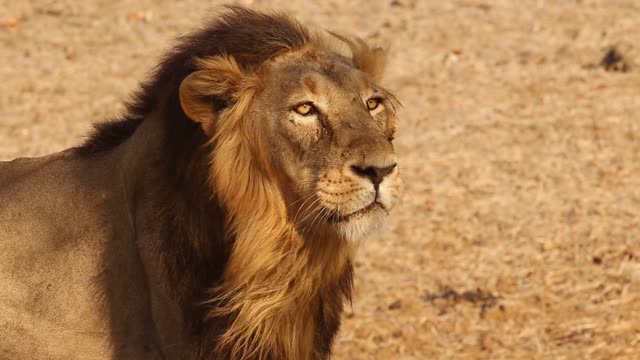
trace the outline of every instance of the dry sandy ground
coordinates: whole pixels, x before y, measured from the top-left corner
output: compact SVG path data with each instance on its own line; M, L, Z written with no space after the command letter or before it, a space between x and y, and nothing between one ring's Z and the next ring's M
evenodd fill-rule
M359 35L392 47L386 84L403 100L402 123L397 142L405 183L404 201L386 234L363 245L358 258L355 299L336 346L336 359L379 359L478 358L601 359L640 358L640 61L640 2L633 0L519 1L499 0L421 1L413 0L300 2L275 0L239 3L284 9L311 24ZM32 1L0 0L0 132L0 159L50 153L78 143L93 122L122 111L122 104L175 36L196 26L214 3L205 1ZM617 45L629 67L627 72L607 72L598 65L608 46Z

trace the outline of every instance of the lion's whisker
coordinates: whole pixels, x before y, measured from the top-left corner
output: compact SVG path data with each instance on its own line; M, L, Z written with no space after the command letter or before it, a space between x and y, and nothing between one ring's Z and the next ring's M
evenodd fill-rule
M305 212L303 210L306 203L313 198L313 194L309 196L308 196L301 205L298 209L294 217L293 221L297 226L296 221L301 211Z
M313 228L314 225L319 216L325 211L326 207L321 207L319 211L316 209L316 215L310 224L310 228Z
M308 212L308 213L305 217L300 220L300 223L303 223L311 214L312 216L313 211L308 211L305 209L302 213ZM308 205L307 209L312 209L310 208L314 206L321 200L320 198L316 198L313 202ZM297 215L295 219L294 217L294 222L296 225L297 228L298 222L296 222L297 217ZM301 206L301 210L303 207L304 206Z
M313 213L316 213L316 215L312 222L306 226L303 232L306 232L306 230L308 227L310 231L311 229L312 231L314 223L316 219L323 210L324 209L326 209L326 207L325 207L320 204L316 202L315 204L314 202L315 208L314 206L313 210L309 211L309 216L313 215Z
M302 219L301 218L301 222L303 222L305 221L317 211L320 204L319 204L321 199L319 198L317 198L314 202L309 204L306 211L307 215Z

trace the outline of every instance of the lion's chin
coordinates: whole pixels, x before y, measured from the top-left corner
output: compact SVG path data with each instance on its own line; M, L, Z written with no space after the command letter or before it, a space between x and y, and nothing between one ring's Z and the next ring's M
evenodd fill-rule
M342 238L347 241L356 242L365 238L371 235L379 233L388 217L388 212L383 206L378 203L372 203L372 204L355 213L342 217L332 219L331 221Z

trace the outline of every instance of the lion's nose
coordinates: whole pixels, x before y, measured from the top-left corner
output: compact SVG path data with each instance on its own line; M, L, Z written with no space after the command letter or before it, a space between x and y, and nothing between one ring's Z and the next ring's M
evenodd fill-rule
M352 166L352 170L359 176L370 179L369 180L373 183L375 188L377 189L379 185L387 175L391 174L398 163L393 163L392 165L384 167L369 166L369 167Z

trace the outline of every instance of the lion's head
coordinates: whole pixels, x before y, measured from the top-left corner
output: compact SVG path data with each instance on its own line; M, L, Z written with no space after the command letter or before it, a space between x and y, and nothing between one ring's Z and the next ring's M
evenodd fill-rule
M384 54L380 48L371 48L359 39L349 39L335 34L330 38L304 32L305 38L294 48L290 47L257 66L242 67L231 54L199 59L197 63L199 70L189 75L181 84L180 93L182 108L191 119L200 123L216 145L217 155L213 158L214 187L227 188L219 179L225 171L239 176L225 179L229 186L242 186L238 181L251 170L242 168L243 161L234 162L231 157L225 160L219 153L247 151L238 156L260 160L249 161L266 172L270 180L276 179L288 217L302 234L310 233L337 234L340 238L352 241L359 240L382 224L397 198L400 184L396 155L392 142L396 129L396 113L397 101L393 95L378 84L383 66ZM240 145L243 139L232 137L229 133L239 130L254 143L244 148ZM345 56L335 50L338 42L347 44L352 54ZM225 202L234 202L228 197Z

